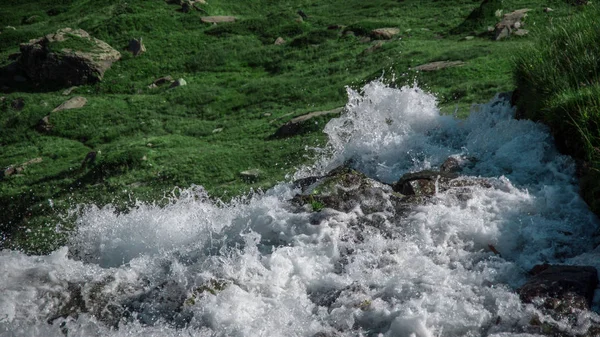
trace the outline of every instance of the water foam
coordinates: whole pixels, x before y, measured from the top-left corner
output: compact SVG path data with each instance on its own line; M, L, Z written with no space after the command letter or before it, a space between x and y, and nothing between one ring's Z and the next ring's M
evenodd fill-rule
M390 212L377 213L392 235L360 223L365 217L360 207L346 213L325 208L316 223L312 212L297 210L288 202L297 191L292 184L283 183L266 192L224 204L211 202L201 188L193 187L165 207L142 204L118 216L112 207L87 206L68 245L47 256L28 256L12 251L0 251L0 336L65 336L122 336L410 336L421 337L456 336L533 337L528 325L534 315L549 320L532 306L523 304L514 290L526 280L526 271L539 262L587 263L597 265L594 236L599 224L578 195L573 160L556 152L545 126L514 119L512 107L499 99L477 107L466 121L440 115L434 97L414 87L395 89L373 81L360 92L349 90L347 112L324 127L331 141L316 165L297 171L296 178L323 173L342 163L349 163L372 178L391 183L407 172L436 167L451 155L464 162L464 174L483 177L491 187L472 186L467 200L445 192L436 194L434 202L416 207L401 218ZM561 322L565 334L574 334L600 318L594 313L584 313L577 324ZM362 228L366 231L359 241L351 234ZM77 316L68 306L85 308Z

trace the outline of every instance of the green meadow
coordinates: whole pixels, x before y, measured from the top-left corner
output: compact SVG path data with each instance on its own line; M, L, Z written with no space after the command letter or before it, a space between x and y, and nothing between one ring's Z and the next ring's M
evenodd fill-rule
M79 204L114 205L120 212L140 201L166 203L179 189L201 184L212 197L225 199L271 186L314 158L310 148L327 142L321 130L331 116L313 120L300 134L286 138L269 137L286 121L309 112L334 109L346 104L346 87L357 88L378 78L394 86L417 84L437 96L442 112L466 116L472 104L487 102L497 93L520 90L519 108L535 119L548 120L558 136L565 125L583 135L587 151L576 155L595 164L598 135L597 120L598 109L598 31L592 28L598 13L592 6L576 6L566 1L491 1L485 6L474 0L352 0L340 1L209 0L186 14L179 4L156 0L5 0L0 3L0 67L9 65L20 44L66 27L82 29L121 52L122 58L106 72L101 82L77 87L68 95L63 95L64 87L25 82L3 89L0 105L0 168L15 167L39 157L42 162L29 164L21 172L0 179L0 248L11 248L33 253L45 253L61 245L74 225L73 209ZM531 8L524 23L530 35L495 41L488 28L500 20L498 16L521 8ZM39 132L35 126L57 106L72 96L84 96L88 101L85 107L50 114L51 132ZM576 50L553 56L570 44L561 25L569 25L574 17L585 27ZM463 65L429 72L413 70L416 66L435 61L464 61ZM186 86L148 88L155 79L168 75L186 80ZM400 32L391 39L377 40L370 35L373 28L397 27ZM215 24L202 23L201 17L211 15L235 15L236 22ZM132 38L142 38L147 51L136 57L125 49ZM98 152L94 164L81 165L89 151ZM248 170L259 170L259 175L250 179L239 173ZM83 42L72 41L69 48L89 48ZM24 108L15 108L11 102L22 98ZM564 111L579 111L566 120ZM281 45L273 44L279 36L286 41Z

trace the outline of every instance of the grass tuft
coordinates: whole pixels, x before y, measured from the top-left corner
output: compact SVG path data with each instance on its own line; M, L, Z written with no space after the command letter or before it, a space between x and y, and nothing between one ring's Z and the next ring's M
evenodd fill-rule
M586 173L582 180L583 196L595 212L600 211L600 200L594 197L600 193L600 179L590 179L591 175L597 176L600 169L600 32L596 24L600 18L600 8L593 6L583 6L579 13L567 19L557 20L546 29L539 32L536 44L520 52L516 59L514 73L518 93L517 106L520 115L549 125L554 135L560 150L586 162L581 165Z

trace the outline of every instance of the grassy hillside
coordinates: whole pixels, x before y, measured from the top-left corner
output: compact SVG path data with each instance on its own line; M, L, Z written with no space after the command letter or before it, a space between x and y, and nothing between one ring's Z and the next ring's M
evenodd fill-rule
M557 145L562 151L580 160L580 169L582 177L582 195L595 213L600 215L600 33L596 24L600 18L600 8L596 6L583 6L577 15L559 20L538 35L536 44L520 52L516 62L514 74L519 95L518 104L519 113L528 118L543 122L550 127L555 137Z
M77 87L70 95L63 95L63 88L24 83L5 89L0 107L0 167L18 166L38 157L43 161L27 165L23 171L0 180L0 231L3 237L0 247L15 247L30 252L45 252L62 243L57 232L71 228L72 220L62 218L66 211L80 203L128 205L135 200L160 200L177 186L203 185L212 196L226 198L257 188L265 188L282 179L297 166L311 159L305 148L325 142L319 130L325 119L306 133L286 139L269 139L279 126L294 117L312 111L332 109L346 104L345 86L359 87L366 82L382 76L395 86L415 82L438 95L443 111L465 113L472 103L488 101L496 92L512 90L512 55L532 42L529 37L492 41L485 24L499 20L495 17L476 18L473 26L464 22L481 3L475 0L361 0L333 1L211 0L188 13L180 11L181 6L160 0L5 0L0 3L0 66L9 65L20 44L65 27L81 28L119 50L123 56L98 84ZM504 12L532 7L525 27L533 30L548 26L553 19L571 15L576 9L563 1L503 1L500 5ZM38 122L60 103L73 96L85 96L89 103L82 108L51 114L52 132L42 134L35 129ZM428 62L464 60L465 65L432 72L416 72L411 68ZM372 28L395 27L401 32L389 41L368 40ZM187 86L147 88L155 79L168 75L186 80ZM142 37L148 51L136 58L125 50L130 39ZM235 15L236 23L202 24L200 17L208 15ZM82 168L81 163L89 151L98 151L96 163ZM256 168L262 172L257 179L247 180L239 172ZM25 105L21 110L12 106L20 98ZM287 41L282 45L273 45L278 36ZM541 9L549 5L555 10L547 13ZM308 16L300 21L299 9Z

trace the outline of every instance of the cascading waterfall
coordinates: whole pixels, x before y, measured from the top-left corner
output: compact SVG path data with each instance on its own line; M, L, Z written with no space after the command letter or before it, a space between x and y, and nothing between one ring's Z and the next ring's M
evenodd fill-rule
M353 239L366 214L359 206L346 212L324 208L316 221L314 211L291 206L290 201L300 190L291 183L282 183L269 190L224 204L211 201L200 187L189 188L165 208L143 203L118 216L113 207L86 206L68 245L47 256L28 256L8 249L0 252L0 336L410 336L421 337L454 336L535 336L529 327L532 318L545 316L532 305L522 303L515 290L525 282L528 269L541 262L600 266L596 248L599 222L579 197L573 159L557 153L547 129L538 123L514 119L510 104L497 98L475 108L467 120L440 115L433 96L415 87L392 88L374 81L358 92L350 90L345 114L330 121L325 128L330 140L313 166L302 168L293 177L297 179L323 174L344 163L383 183L394 183L405 173L439 167L449 156L464 164L461 174L485 180L487 186L470 186L468 199L442 190L427 203L416 205L401 216L389 210L376 213L386 230L368 229L360 240ZM595 312L581 312L576 322L557 322L565 335L575 335L600 321ZM394 192L386 189L379 203L389 202Z

